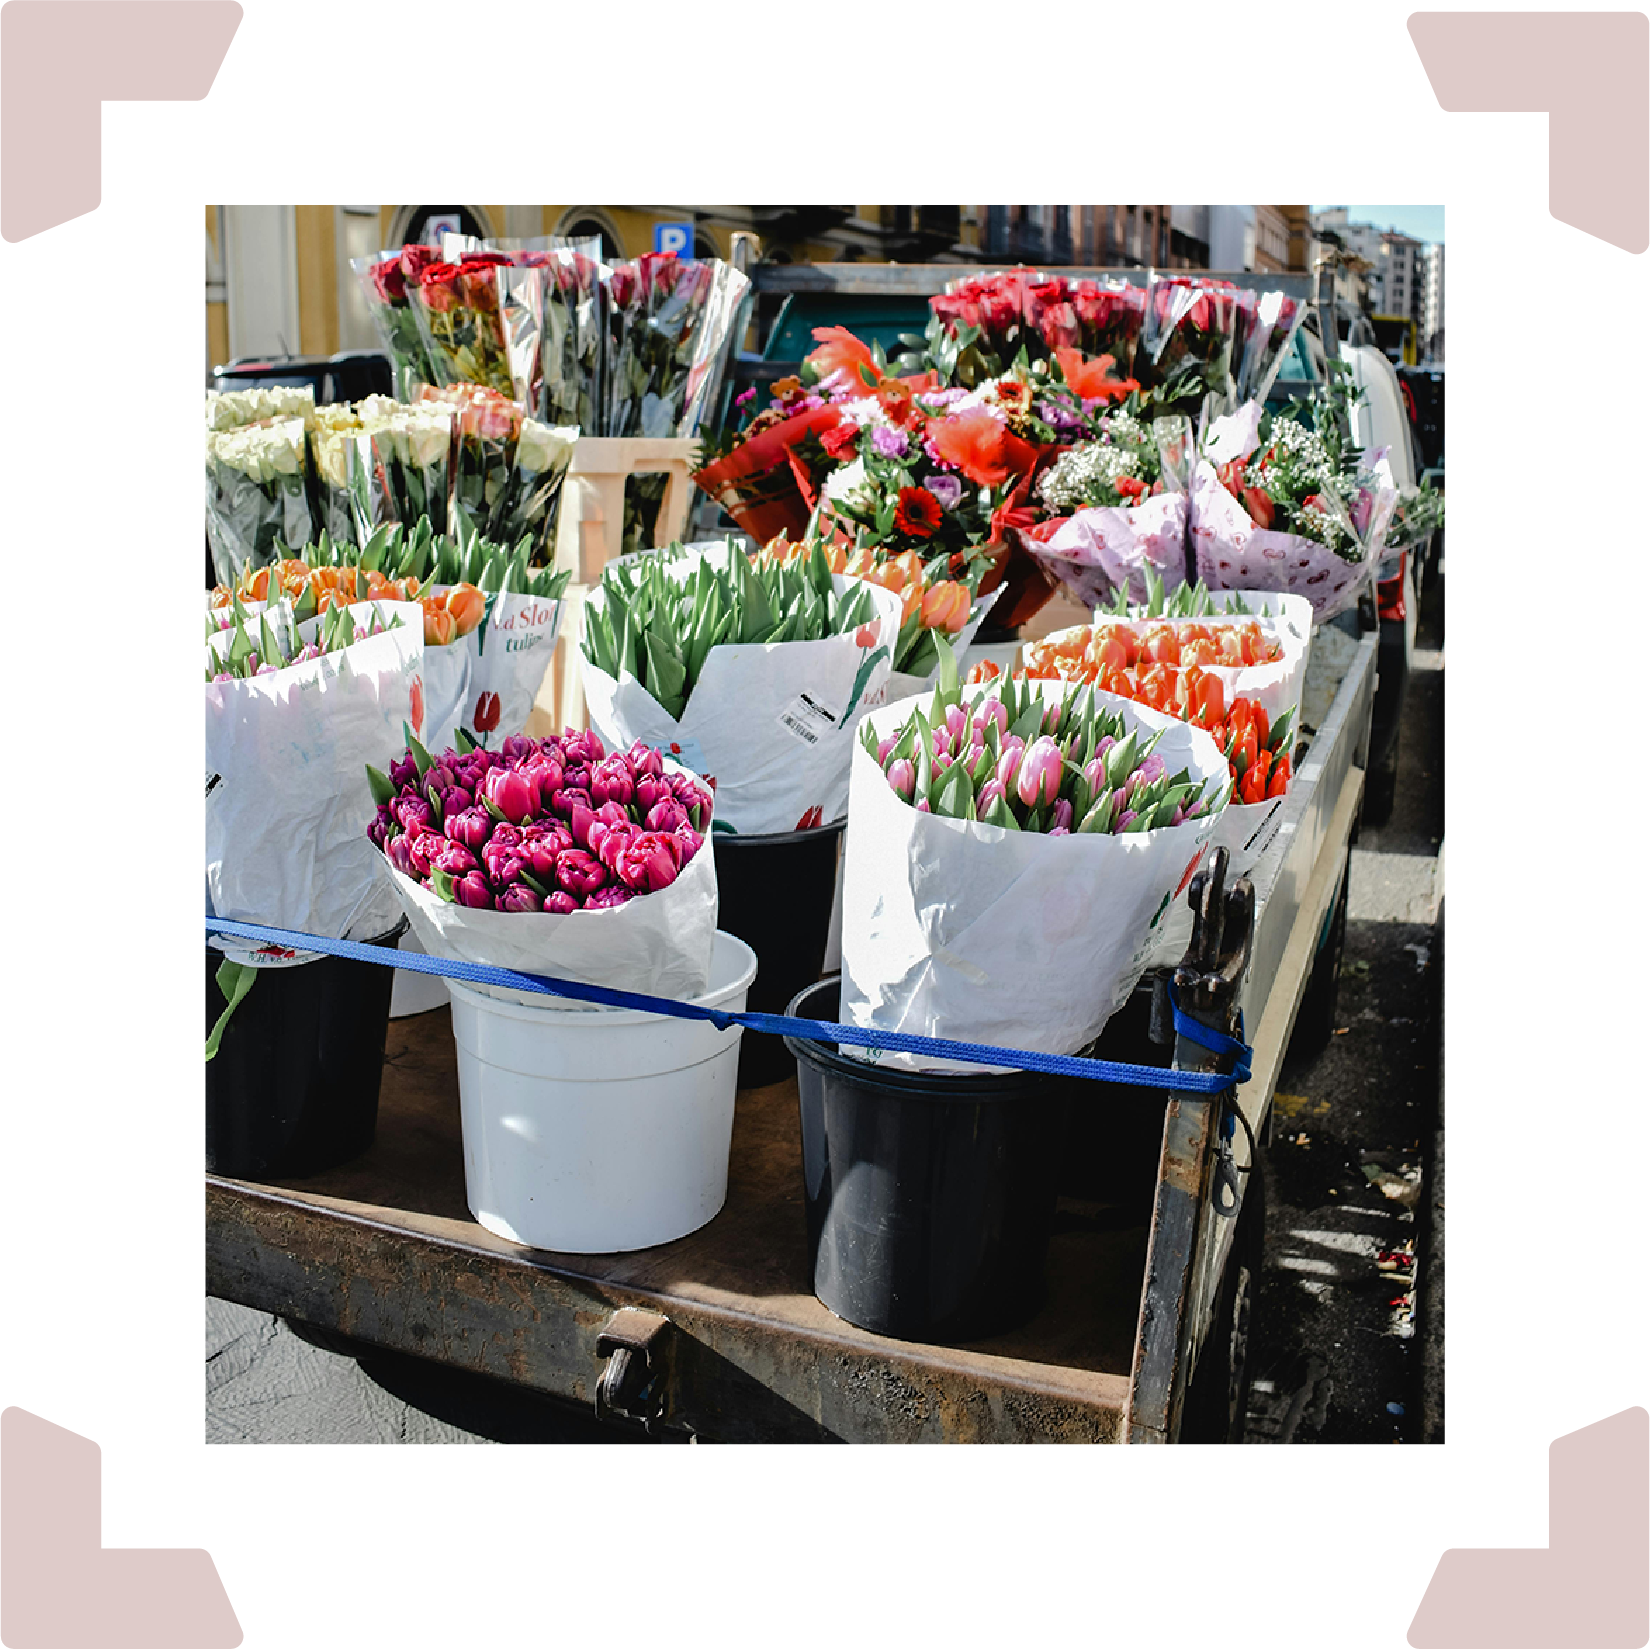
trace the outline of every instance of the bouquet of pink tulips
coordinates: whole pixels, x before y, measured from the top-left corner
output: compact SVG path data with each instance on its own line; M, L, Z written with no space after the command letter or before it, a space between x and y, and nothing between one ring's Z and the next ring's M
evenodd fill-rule
M567 730L560 738L507 737L497 752L476 746L432 756L413 738L387 773L367 768L377 810L366 835L383 853L419 940L430 954L664 994L696 994L706 988L716 917L714 861L703 848L713 809L712 787L640 743L610 755L595 732Z
M1230 771L1208 733L1134 704L1056 682L992 683L990 689L961 689L942 655L940 686L926 704L903 701L867 713L854 751L842 897L842 1017L853 1025L1054 1053L1076 1053L1095 1038L1142 973L1165 914L1197 866L1227 802ZM880 1052L881 1061L909 1068L978 1070L930 1058Z
M367 834L398 870L446 900L473 909L560 914L618 908L638 896L667 888L700 849L712 808L710 788L688 773L665 774L661 754L636 744L625 754L606 755L598 737L589 731L540 740L518 735L506 739L502 751L448 749L437 763L415 740L387 776L368 768L378 812Z
M1003 681L973 698L943 704L943 719L933 720L919 706L902 727L878 740L865 723L860 741L879 764L892 790L919 811L1053 836L1100 832L1116 835L1170 827L1220 810L1230 784L1193 778L1188 767L1172 774L1157 748L1166 729L1130 728L1120 710L1108 708L1088 689L1046 706L1029 682ZM937 695L929 713L940 710L944 695Z

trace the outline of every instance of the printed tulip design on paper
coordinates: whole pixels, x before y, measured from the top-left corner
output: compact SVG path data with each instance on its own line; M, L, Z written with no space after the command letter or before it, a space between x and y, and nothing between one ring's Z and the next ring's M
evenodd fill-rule
M481 743L485 744L487 734L498 728L501 711L500 699L497 693L489 692L481 692L472 716L472 721Z
M413 676L410 688L410 724L415 734L422 734L423 729L425 705L422 676Z

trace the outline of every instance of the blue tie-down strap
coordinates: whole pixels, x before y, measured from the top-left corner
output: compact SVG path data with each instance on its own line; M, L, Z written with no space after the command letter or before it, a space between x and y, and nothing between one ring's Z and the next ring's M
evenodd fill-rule
M1232 1055L1234 1062L1233 1069L1224 1079L1226 1085L1249 1080L1251 1073L1251 1049L1243 1039L1244 1032L1242 1012L1238 1012L1238 1038L1234 1038L1202 1024L1180 1009L1171 980L1168 991L1176 1034L1217 1055Z
M1248 1077L1248 1050L1223 1038L1221 1044L1242 1049L1242 1075L1190 1071L1007 1048L757 1012L728 1012L670 999L484 965L207 916L205 931L287 949L313 952L488 985L567 998L597 1005L708 1022L721 1031L736 1027L800 1040L852 1045L1110 1083L1213 1095Z
M1237 1017L1238 1035L1236 1039L1201 1024L1182 1012L1177 1002L1171 980L1169 994L1176 1033L1217 1055L1232 1055L1233 1071L1219 1079L1226 1085L1215 1149L1216 1156L1210 1195L1215 1212L1225 1218L1235 1217L1241 1202L1239 1176L1250 1172L1259 1155L1255 1136L1236 1099L1234 1084L1251 1078L1251 1049L1243 1039L1244 1029L1241 1009ZM1231 1149L1236 1127L1240 1123L1249 1143L1250 1162L1239 1168Z

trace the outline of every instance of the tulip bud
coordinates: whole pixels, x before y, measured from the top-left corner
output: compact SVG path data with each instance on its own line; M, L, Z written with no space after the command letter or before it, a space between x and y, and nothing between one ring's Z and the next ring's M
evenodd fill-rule
M663 776L642 775L637 778L632 803L644 816L661 801L668 799L676 799L669 783Z
M593 765L603 760L607 753L599 735L591 728L564 734L563 749L570 761Z
M427 879L433 861L446 844L445 837L426 830L408 832L403 838L406 842L414 876L421 880Z
M634 742L626 754L632 769L638 780L642 778L660 779L664 772L662 753L638 740Z
M987 697L975 709L973 725L983 733L986 723L995 723L1000 737L1008 732L1009 720L1006 707L998 697Z
M417 764L414 758L409 754L403 758L391 761L389 771L391 782L399 789L416 786L419 779Z
M448 841L431 861L432 869L442 871L455 878L461 877L477 867L476 857L468 848L455 841Z
M590 850L590 829L596 820L595 812L582 802L575 801L571 811L569 826L573 841L579 848Z
M931 813L931 806L926 797L918 799L915 805L915 810L922 813Z
M523 834L520 828L508 823L499 823L494 826L490 836L488 845L495 848L510 847L517 847L523 839Z
M672 797L655 804L646 815L646 829L651 832L673 833L681 826L689 822L686 810Z
M456 902L468 908L483 909L495 909L495 898L482 872L478 870L472 870L452 885Z
M482 783L482 794L510 823L519 823L523 820L535 816L539 810L539 797L536 785L531 778L519 771L508 767L496 767L487 773Z
M635 784L632 772L623 756L605 758L592 771L591 794L598 803L613 802L622 805L630 801L634 792Z
M1052 804L1057 795L1063 774L1063 764L1059 749L1052 738L1043 735L1032 744L1021 761L1016 777L1016 794L1027 807Z
M482 852L483 865L490 883L498 890L506 889L519 880L524 864L523 859L511 848L497 848L491 843Z
M534 740L523 734L510 734L504 740L501 747L501 753L505 761L514 764L535 753L537 747Z
M543 908L545 912L556 914L569 914L581 907L581 902L565 891L558 889L545 900Z
M441 793L441 805L444 818L468 809L473 805L473 797L471 792L462 786L455 784Z
M415 876L406 835L397 835L388 839L384 846L386 856L395 869L409 877Z
M570 762L563 767L563 786L588 792L591 784L592 770L587 764Z
M915 791L916 771L911 759L903 758L891 763L887 770L887 777L891 786L903 799L910 801Z
M1132 810L1125 810L1117 818L1112 830L1112 834L1122 834L1137 819L1138 814Z
M1003 783L994 777L986 781L976 797L976 814L983 818L998 801L1006 798L1006 792Z
M472 807L461 810L450 810L445 813L443 832L450 840L458 842L473 850L479 849L489 839L493 825L491 817L481 808Z
M945 715L945 725L954 746L961 743L969 730L969 720L967 714L960 705L952 705L947 708Z
M586 900L583 908L591 911L618 907L629 902L636 894L628 887L617 884L608 884L590 895Z
M642 833L639 827L631 822L606 828L597 844L596 853L601 864L612 874L617 874L618 857L623 848L637 835Z
M690 826L680 826L675 833L676 838L682 845L682 864L685 866L699 850L704 837Z
M1017 736L1009 735L1005 739L995 770L995 776L1003 785L1006 790L1013 785L1016 773L1024 752L1024 743Z
M1064 798L1055 799L1050 819L1049 834L1069 834L1073 822L1073 809L1070 801Z
M543 902L539 896L524 884L514 883L498 896L497 907L500 911L506 911L515 913L536 912L543 908Z
M565 785L550 798L550 805L553 812L564 820L570 820L575 806L580 805L590 809L592 799L586 790Z
M886 768L889 758L899 742L899 735L890 735L880 741L877 748L877 761L879 766Z
M667 886L676 879L680 868L681 845L674 837L656 832L642 832L633 837L617 855L617 874L625 885L639 892L655 892Z
M607 882L608 872L600 862L583 849L574 847L558 855L556 866L556 881L562 889L582 899Z

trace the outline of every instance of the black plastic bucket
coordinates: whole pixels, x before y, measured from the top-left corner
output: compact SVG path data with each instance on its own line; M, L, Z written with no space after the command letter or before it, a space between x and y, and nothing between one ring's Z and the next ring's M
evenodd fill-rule
M240 1178L308 1175L333 1167L365 1152L374 1136L394 970L387 966L324 956L288 967L262 969L225 1027L216 1057L206 1063L206 1165L209 1172ZM206 948L206 1027L208 1035L227 1004L214 979L224 955ZM404 916L391 932L369 942L393 949L408 924Z
M1043 1300L1045 1261L1055 1213L1062 1144L1073 1082L1035 1073L953 1076L882 1069L839 1053L833 1045L784 1039L797 1062L806 1211L815 1294L834 1314L871 1331L911 1341L977 1340L1033 1316ZM840 980L835 975L801 992L790 1005L791 1014L830 1021L838 1017Z
M757 954L758 970L747 1001L748 1011L780 1014L797 993L820 978L828 940L844 820L810 830L762 835L712 834L719 899L718 927L747 943ZM740 1087L761 1086L784 1080L792 1073L793 1060L780 1037L746 1030L742 1037L737 1081Z

